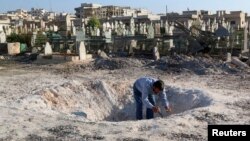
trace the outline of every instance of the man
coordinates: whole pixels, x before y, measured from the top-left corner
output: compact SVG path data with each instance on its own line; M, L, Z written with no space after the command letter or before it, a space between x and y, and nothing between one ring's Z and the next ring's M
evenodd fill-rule
M165 108L167 112L171 111L164 89L164 82L161 80L157 80L153 78L147 77L143 77L136 80L133 87L134 96L136 103L136 119L139 120L143 119L143 105L145 105L147 109L146 112L146 117L147 119L151 119L154 118L154 113L156 113L160 112L160 108L156 106L155 105L155 101L152 94L157 95L161 98L162 103Z

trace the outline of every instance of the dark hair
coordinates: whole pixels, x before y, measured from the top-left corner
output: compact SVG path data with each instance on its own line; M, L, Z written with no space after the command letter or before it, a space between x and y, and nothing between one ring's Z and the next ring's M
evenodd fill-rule
M153 83L153 87L159 88L161 91L164 89L164 82L161 80L159 80Z

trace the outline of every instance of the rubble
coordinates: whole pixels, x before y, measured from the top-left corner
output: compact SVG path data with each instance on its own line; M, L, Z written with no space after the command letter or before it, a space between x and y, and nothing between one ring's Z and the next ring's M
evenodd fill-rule
M163 57L158 61L149 64L147 65L161 70L168 71L179 72L189 72L194 73L199 75L212 74L232 73L236 73L240 71L236 68L230 67L230 65L229 65L223 61L218 59L209 58L204 56L203 57L201 56L193 57L195 56L178 55L174 55L174 56Z
M245 63L240 60L238 60L240 59L236 57L232 57L232 63L236 65L240 68L245 69L245 68L249 68L249 66Z

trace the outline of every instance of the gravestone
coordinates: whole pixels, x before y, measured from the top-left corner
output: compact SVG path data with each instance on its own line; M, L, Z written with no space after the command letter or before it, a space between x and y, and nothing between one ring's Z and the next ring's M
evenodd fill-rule
M238 46L239 42L239 36L237 34L236 39L236 43Z
M245 23L244 34L244 44L243 48L242 53L248 52L248 23Z
M104 33L105 39L106 44L107 43L111 43L112 34L112 30L110 29Z
M129 55L134 55L134 48L138 47L137 46L137 41L135 40L131 40L130 42L129 51Z
M114 28L114 23L112 21L111 26L112 31Z
M34 47L35 46L35 42L37 37L37 32L33 32L31 39L31 46Z
M0 43L6 43L6 34L2 31L0 31Z
M8 52L9 55L16 55L20 53L20 43L18 42L14 43L9 43L7 44Z
M83 41L80 42L79 51L79 57L80 61L86 60L87 59L87 55L85 45Z
M76 27L74 25L72 28L72 35L75 36L76 34Z
M226 62L231 62L232 60L231 53L227 53L227 58Z
M67 49L66 54L71 54L72 53L70 49Z
M155 33L156 35L160 35L161 33L160 28L160 26L161 28L160 23L156 23L155 26Z
M171 35L173 35L174 26L170 25L172 26L169 26L169 35L173 36Z
M103 26L103 31L104 33L107 29L106 25L107 27L106 23L103 23L102 28Z
M133 16L130 20L130 35L133 36L135 35L135 24Z
M54 25L53 27L53 31L56 32L58 31L58 26Z
M46 44L44 50L44 55L47 56L53 55L52 54L53 52L52 51L51 44L50 46L49 42L46 42Z
M97 53L100 58L107 59L109 58L105 52L99 49Z
M96 30L96 36L100 36L100 29L98 27Z
M156 61L160 59L160 56L158 48L158 42L157 44L153 49L153 55L155 61L156 59Z
M118 25L118 21L115 21L114 28L115 33L117 33Z
M123 29L120 25L117 29L117 34L118 36L122 36L123 34Z
M3 26L4 25L0 25L0 32L4 31Z
M169 34L169 25L167 20L165 23L165 34Z
M78 42L86 40L85 39L85 31L81 30L77 30L76 33L76 41Z
M150 25L148 29L147 39L148 38L149 39L153 39L154 37L154 29L152 25Z

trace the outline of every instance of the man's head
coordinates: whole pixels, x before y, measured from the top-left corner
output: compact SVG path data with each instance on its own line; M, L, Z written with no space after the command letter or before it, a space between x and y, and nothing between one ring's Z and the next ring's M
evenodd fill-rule
M164 86L164 82L161 80L159 80L153 83L153 91L155 94L159 94L162 90L163 92Z

